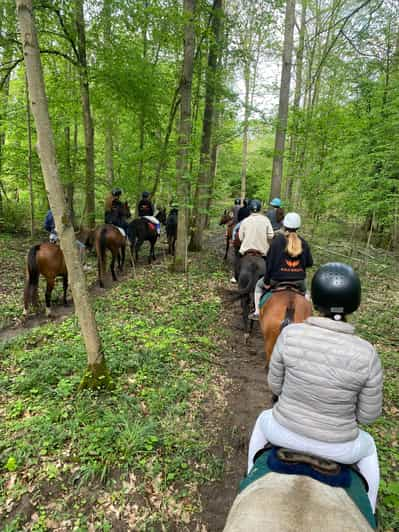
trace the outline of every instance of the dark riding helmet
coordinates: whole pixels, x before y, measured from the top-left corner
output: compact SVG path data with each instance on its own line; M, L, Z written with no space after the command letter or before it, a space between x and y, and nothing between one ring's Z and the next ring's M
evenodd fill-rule
M145 199L149 198L150 194L149 192L145 191L142 193L142 198Z
M236 205L240 205L241 202L240 198L236 198L234 202L235 204Z
M360 305L361 295L361 287L360 280L356 272L349 265L342 263L335 262L325 264L318 269L312 280L311 288L312 300L315 307L322 312L329 314L345 315L355 312Z
M112 196L120 196L122 194L122 190L119 188L113 188L111 192Z
M260 201L256 199L252 199L249 203L249 208L251 212L260 212L261 210L261 203Z

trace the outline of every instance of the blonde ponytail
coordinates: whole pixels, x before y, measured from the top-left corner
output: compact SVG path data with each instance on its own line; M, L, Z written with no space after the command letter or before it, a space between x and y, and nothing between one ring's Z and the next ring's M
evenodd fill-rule
M292 257L297 257L302 254L303 251L302 242L301 240L295 231L286 231L285 236L287 240L286 252Z

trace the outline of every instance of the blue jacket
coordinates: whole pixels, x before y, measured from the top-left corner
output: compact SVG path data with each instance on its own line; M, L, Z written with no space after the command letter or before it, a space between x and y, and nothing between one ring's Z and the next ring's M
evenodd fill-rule
M51 210L49 210L46 215L44 223L44 227L48 232L52 232L55 231L55 224L53 215Z

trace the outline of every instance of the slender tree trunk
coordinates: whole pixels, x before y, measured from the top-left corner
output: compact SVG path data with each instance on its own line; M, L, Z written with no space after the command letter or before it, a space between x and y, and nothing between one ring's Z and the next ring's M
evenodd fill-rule
M94 131L90 103L90 98L86 46L86 41L84 15L84 10L83 8L84 0L75 0L75 20L77 32L77 38L79 58L79 74L83 116L85 142L86 162L86 221L89 228L95 228L95 176L94 153Z
M71 148L70 129L69 125L64 128L65 144L65 171L66 175L65 178L66 182L65 187L66 199L67 207L70 218L71 224L75 228L74 198L74 186L72 170L71 155Z
M55 221L66 263L76 311L79 321L88 356L88 368L82 385L89 385L97 388L109 385L109 378L101 348L100 338L97 329L94 314L90 304L85 278L79 258L75 240L74 230L70 223L64 198L63 188L58 174L54 138L49 115L43 74L36 30L32 12L32 0L16 0L17 12L27 74L30 102L38 137L38 150L47 193Z
M249 63L246 63L244 69L245 94L244 113L243 143L242 154L241 184L241 203L246 196L246 183L248 148L248 134L249 124L250 110L249 106L250 92L250 67Z
M191 103L195 37L194 22L195 0L184 0L183 7L183 14L185 22L184 29L184 54L182 78L180 91L181 97L181 109L179 125L179 148L176 165L177 169L177 184L179 208L178 221L178 230L176 246L176 250L173 267L175 271L186 272L188 267L187 254L187 247L188 225L189 215L188 211L189 191L189 164L191 129Z
M215 113L214 106L217 89L217 69L219 50L219 43L221 35L222 0L214 0L212 12L213 13L211 41L209 49L208 62L208 66L206 74L206 88L200 156L200 166L194 203L193 227L189 249L192 251L198 251L202 249L203 232L206 224L206 219L208 199L210 197L211 179L211 139L213 130Z
M105 124L105 157L106 179L108 186L112 188L114 181L114 130L112 121L106 117ZM111 32L111 21L112 11L111 13L112 6L110 0L104 0L103 5L102 14L104 21L104 45L106 49L112 45Z
M286 135L288 112L292 59L293 40L295 17L295 0L287 0L286 3L284 43L283 50L283 61L281 77L280 94L278 116L275 140L270 198L281 196L281 187L283 171L283 163Z
M34 234L34 207L33 184L32 157L32 139L31 116L29 103L28 82L26 75L25 78L26 105L27 126L28 148L28 178L29 192L30 214L30 231L32 238Z
M295 78L295 89L293 107L293 120L292 131L290 141L290 145L289 168L287 177L286 192L286 200L291 203L293 184L294 179L299 178L296 174L296 166L297 140L299 125L299 114L302 91L303 63L304 47L305 39L307 0L302 0L302 6L298 48L296 54L296 65L295 70L296 74Z

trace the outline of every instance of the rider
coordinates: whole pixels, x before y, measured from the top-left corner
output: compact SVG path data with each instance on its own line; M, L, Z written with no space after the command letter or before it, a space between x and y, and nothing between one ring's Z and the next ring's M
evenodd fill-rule
M256 252L263 256L266 256L268 252L270 243L273 237L273 230L270 222L267 217L261 214L261 202L256 199L250 200L249 207L250 215L241 222L239 230L239 237L241 244L239 251L240 255L244 255L251 251Z
M158 219L154 215L154 207L150 199L150 193L146 191L142 192L142 197L138 204L138 213L140 217L145 218L151 223L155 224L158 235L160 234L161 225Z
M59 239L58 235L55 228L55 223L53 215L51 209L49 209L47 213L45 218L44 225L45 230L49 232L49 239L51 243L57 243Z
M238 212L240 211L241 207L241 202L240 198L236 198L234 202L234 206L232 210L233 214L233 219L235 226L238 222Z
M379 471L377 450L372 436L358 427L358 423L371 423L380 416L382 405L382 389L383 377L380 359L372 345L354 334L355 328L346 321L346 316L356 311L360 304L361 288L359 277L350 266L340 263L328 263L319 268L313 278L311 288L313 304L322 317L310 317L304 323L288 325L281 333L273 350L268 377L269 387L278 399L273 408L262 412L256 422L249 445L248 472L252 467L255 454L266 442L347 464L357 464L369 487L368 494L373 512L375 512L379 480Z
M272 199L270 203L270 208L266 211L265 215L268 217L271 222L274 231L277 232L282 228L282 224L284 216L284 212L281 206L282 202L278 197Z
M306 287L305 281L306 275L306 269L313 265L313 260L308 243L302 237L297 234L297 230L301 227L301 219L298 213L288 213L283 219L284 232L276 235L271 244L266 263L266 272L264 278L259 279L256 285L254 298L255 306L255 311L249 315L249 319L255 320L259 320L259 308L260 300L265 291L268 291L277 285L285 282L294 284L301 292L306 293Z
M243 205L239 210L237 215L237 219L238 223L239 223L246 218L251 214L251 212L249 208L249 201L246 197L243 201Z

